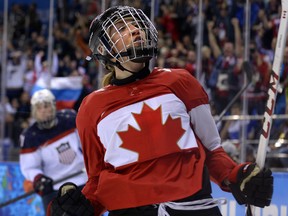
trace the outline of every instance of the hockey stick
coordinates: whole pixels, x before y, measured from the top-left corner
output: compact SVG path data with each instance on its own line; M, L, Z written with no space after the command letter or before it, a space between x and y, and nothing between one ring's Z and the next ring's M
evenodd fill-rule
M241 89L232 99L219 115L217 118L216 123L217 124L219 123L227 112L235 102L249 86L252 82L252 75L253 71L252 67L249 62L245 61L244 61L242 65L242 68L245 73L247 77L247 84L241 88Z
M22 199L30 196L34 194L35 192L36 194L35 190L32 190L32 191L25 193L15 198L9 200L5 202L0 204L0 208L1 208L13 203ZM68 180L68 179L76 176L83 173L84 171L85 173L85 169L79 171L69 175L57 180L53 181L53 185L54 185L63 181Z
M272 68L272 71L270 77L270 81L268 93L268 97L265 111L264 116L261 135L260 136L256 160L257 165L262 169L264 168L266 156L270 135L272 123L272 116L274 111L276 100L278 86L279 82L280 72L283 62L284 51L286 44L287 32L288 28L288 0L281 0L282 8L280 22L277 39L274 57ZM255 208L254 206L247 206L247 210L246 215L249 216L254 214Z

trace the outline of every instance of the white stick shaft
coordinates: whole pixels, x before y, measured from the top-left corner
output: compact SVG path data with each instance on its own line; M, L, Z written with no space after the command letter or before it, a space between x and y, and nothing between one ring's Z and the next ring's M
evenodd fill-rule
M270 134L272 123L272 116L274 111L276 100L277 93L277 89L279 82L280 72L282 67L283 61L284 50L286 45L287 30L288 24L288 0L282 0L282 9L279 28L278 33L277 40L272 68L272 72L270 76L270 84L268 92L268 98L264 115L264 119L263 123L262 132L260 136L259 144L257 153L256 162L260 168L264 167L265 163L267 148L269 141Z
M277 39L274 57L272 68L272 72L270 76L270 84L268 92L268 98L264 115L262 130L259 141L258 149L256 159L257 164L261 169L264 168L266 157L267 149L269 142L270 135L272 124L272 116L274 111L276 100L277 94L277 90L279 82L280 72L282 67L283 61L284 51L286 44L287 31L288 23L288 0L281 0L282 8L280 21L280 25L278 31ZM254 215L255 210L255 206L248 206L251 210L251 214Z

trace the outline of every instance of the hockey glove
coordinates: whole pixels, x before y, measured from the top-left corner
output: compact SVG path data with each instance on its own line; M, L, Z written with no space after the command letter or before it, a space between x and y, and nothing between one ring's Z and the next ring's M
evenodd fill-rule
M34 179L33 183L33 187L36 193L37 193L41 196L47 195L48 194L52 192L53 192L53 180L50 178L42 174L38 174Z
M61 216L65 215L70 216L93 216L94 214L94 209L90 202L81 192L77 187L75 184L69 182L64 184L59 188L59 189L57 197L53 199L50 203L47 211L47 215L50 216Z
M229 186L232 193L237 202L241 205L243 204L247 204L256 206L261 207L269 206L271 202L273 191L273 178L272 173L270 169L266 169L260 170L256 163L245 163L241 164L234 168L228 178L229 182L231 183Z

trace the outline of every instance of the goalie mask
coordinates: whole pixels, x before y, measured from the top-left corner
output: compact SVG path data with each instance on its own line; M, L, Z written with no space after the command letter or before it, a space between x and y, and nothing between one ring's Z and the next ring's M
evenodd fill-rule
M33 95L31 99L32 115L32 116L36 121L37 122L37 126L41 129L49 129L51 128L57 124L56 111L56 104L55 97L50 90L46 89L36 91Z
M128 6L117 6L108 9L93 20L90 26L90 33L89 46L92 52L93 57L96 57L99 61L105 65L108 64L119 66L119 62L121 64L130 61L141 63L147 62L157 54L157 31L155 27L142 10L133 8ZM127 38L131 38L127 44ZM110 61L114 59L118 60L116 61Z

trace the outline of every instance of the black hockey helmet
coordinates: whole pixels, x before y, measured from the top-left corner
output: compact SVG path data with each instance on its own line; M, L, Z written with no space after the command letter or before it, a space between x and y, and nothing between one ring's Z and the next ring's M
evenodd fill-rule
M156 28L142 10L127 6L116 6L108 9L94 19L91 23L89 31L90 32L89 45L93 56L105 65L108 64L117 65L112 62L111 59L116 59L121 64L129 61L138 62L148 62L153 57L157 55L157 48L158 34ZM130 23L137 28L135 28L146 33L130 44L125 44L121 32L121 28L128 28L130 32L125 35L132 37L135 30L129 28ZM116 44L121 43L123 48L121 50L117 49ZM120 28L115 26L119 22L124 23ZM112 41L113 37L118 37L117 41ZM110 35L111 28L116 32Z

